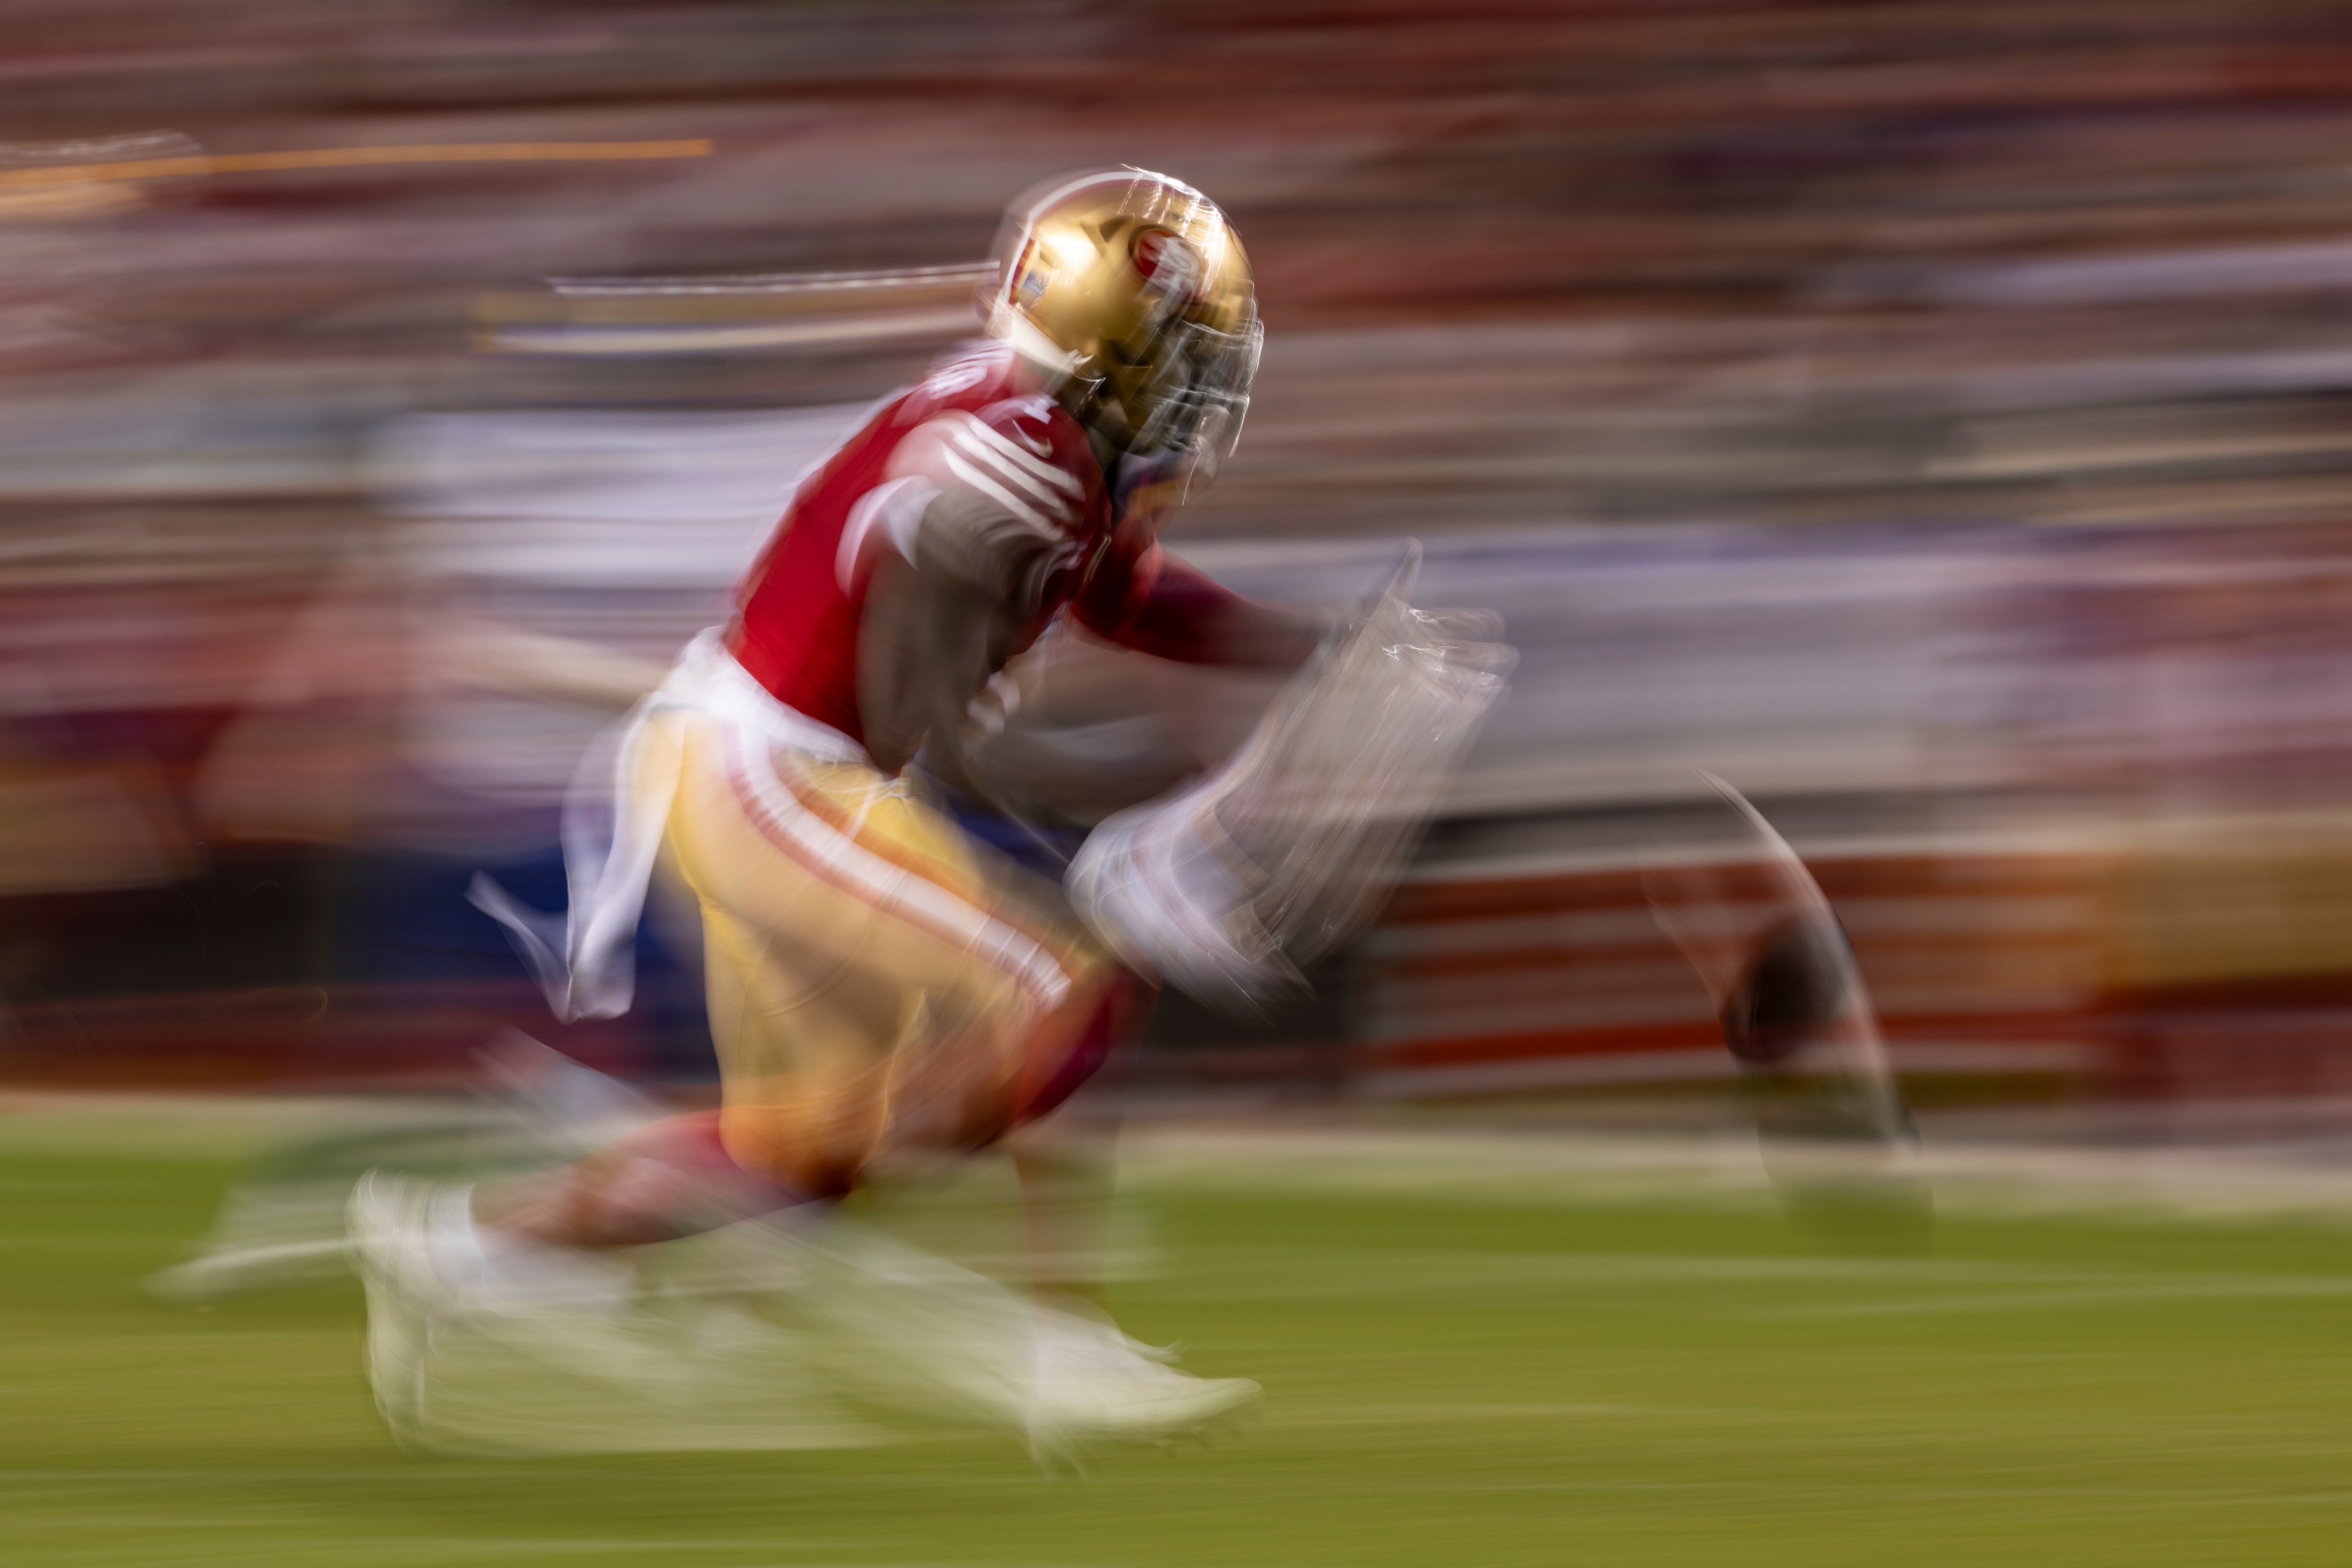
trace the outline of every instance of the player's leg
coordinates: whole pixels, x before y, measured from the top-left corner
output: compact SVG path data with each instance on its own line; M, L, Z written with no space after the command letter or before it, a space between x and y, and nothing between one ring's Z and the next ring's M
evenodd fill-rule
M867 771L785 764L797 795L747 791L719 762L719 736L697 742L671 835L672 864L701 905L709 1008L726 1088L724 1111L656 1123L574 1164L504 1183L478 1195L474 1213L488 1226L548 1245L604 1248L667 1239L850 1189L877 1156L926 1146L952 1151L988 1142L1024 1113L1036 1114L1068 1092L1107 1045L1100 992L1110 973L1074 930L1060 931L1002 884L1006 875L914 799ZM1040 1009L1039 978L1064 977L1062 1005ZM999 953L1052 953L1054 969L1007 964ZM865 881L843 874L862 859Z
M722 811L681 810L672 830L680 868L703 900L725 975L714 975L712 1017L727 1079L725 1129L730 1153L778 1184L854 1185L875 1163L956 1153L992 1142L1073 1089L1132 1010L1108 1001L1124 975L1078 928L1024 889L1018 872L907 789L785 756L746 780L740 755L731 780L768 846L810 868L827 891L815 897L785 895L782 875L744 874L760 863ZM1040 1305L1009 1342L929 1332L877 1348L890 1360L950 1375L977 1354L1040 1454L1105 1437L1153 1437L1196 1426L1245 1405L1258 1391L1248 1380L1194 1378L1126 1336L1095 1309ZM788 977L818 953L824 961L803 983ZM706 842L694 841L704 819L722 826Z
M652 1121L572 1163L486 1186L477 1192L471 1209L479 1223L507 1235L551 1246L594 1249L648 1245L705 1231L792 1205L806 1195L752 1174L729 1156L721 1138L719 1112L707 1110Z
M784 1184L840 1191L875 1160L954 1152L992 1140L1013 1122L1027 1092L1043 1089L1080 1043L1116 968L1026 874L972 839L908 788L864 768L747 749L720 735L694 736L670 838L678 868L705 910L713 1029L721 1056L727 1145L747 1166Z
M715 1138L726 1162L696 1174L710 1148L707 1126L668 1122L483 1209L494 1224L477 1224L463 1194L373 1183L354 1195L352 1215L371 1295L372 1360L382 1405L397 1430L425 1432L434 1324L503 1299L501 1321L519 1326L551 1289L574 1301L598 1284L579 1248L673 1236L733 1213L846 1189L882 1159L952 1152L992 1140L1071 1083L1070 1062L1102 1020L1099 994L1118 972L1083 937L1022 906L953 829L869 773L820 776L786 760L766 778L692 742L669 836L677 869L703 905L712 1022L726 1084ZM1212 1419L1255 1396L1255 1384L1188 1377L1098 1318L1039 1307L1011 1339L888 1341L875 1352L911 1371L940 1360L939 1376L973 1371L1040 1450L1104 1437L1160 1436ZM910 1288L895 1275L862 1287L887 1297Z

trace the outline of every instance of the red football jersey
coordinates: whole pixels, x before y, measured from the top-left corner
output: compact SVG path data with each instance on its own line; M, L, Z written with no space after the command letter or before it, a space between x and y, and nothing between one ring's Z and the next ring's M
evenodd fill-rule
M1142 521L1122 529L1087 432L1045 390L1040 374L1003 344L985 341L943 361L919 384L886 403L801 485L740 592L727 646L740 664L782 702L864 743L857 664L862 620L877 556L898 546L929 497L957 484L979 491L1046 542L1048 564L1041 601L1008 651L1024 648L1065 606L1097 635L1167 658L1257 661L1251 650L1219 647L1219 635L1258 608L1161 554Z

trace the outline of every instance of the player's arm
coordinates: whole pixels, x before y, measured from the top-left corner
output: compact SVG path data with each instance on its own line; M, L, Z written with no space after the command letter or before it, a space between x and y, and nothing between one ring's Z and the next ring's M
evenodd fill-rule
M894 770L910 760L932 733L949 733L961 721L971 699L1004 664L1013 634L1034 616L1061 544L993 496L969 485L950 482L929 496L911 527L894 531L892 546L876 558L859 634L859 705L868 749L879 765Z
M1078 595L1074 607L1079 622L1098 636L1139 651L1182 662L1268 668L1296 668L1311 656L1328 629L1328 619L1319 614L1256 600L1236 593L1156 545L1123 555L1116 545Z

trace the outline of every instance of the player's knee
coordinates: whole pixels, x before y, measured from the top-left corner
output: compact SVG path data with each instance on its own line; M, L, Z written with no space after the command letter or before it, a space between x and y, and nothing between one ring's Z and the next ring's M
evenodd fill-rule
M775 1105L730 1106L721 1118L720 1134L729 1156L745 1171L803 1197L812 1199L840 1196L856 1187L876 1152L876 1140L868 1130L832 1119L813 1117L795 1107Z

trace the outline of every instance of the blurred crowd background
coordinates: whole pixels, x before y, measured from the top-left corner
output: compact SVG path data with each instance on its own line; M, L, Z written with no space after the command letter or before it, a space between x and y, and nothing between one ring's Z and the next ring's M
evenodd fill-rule
M1252 251L1270 338L1245 440L1171 542L1249 591L1331 601L1368 586L1408 534L1427 543L1424 600L1499 608L1524 656L1515 690L1381 927L1328 971L1316 1005L1244 1030L1170 1004L1126 1083L1140 1102L1694 1094L1731 1077L1702 995L1642 907L1641 865L1722 843L1701 767L1746 788L1810 858L1854 938L1915 1095L1928 1106L2316 1105L2352 1080L2352 16L2317 0L1466 3L893 4L0 0L0 1081L65 1087L447 1084L502 1022L641 1078L707 1075L688 941L649 931L647 1005L618 1024L555 1031L496 929L461 902L475 868L557 905L556 808L580 749L725 601L804 465L959 334L1003 204L1066 168L1126 162L1174 173L1227 205ZM1090 697L1133 676L1077 649L1055 723L1087 729Z

